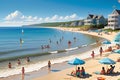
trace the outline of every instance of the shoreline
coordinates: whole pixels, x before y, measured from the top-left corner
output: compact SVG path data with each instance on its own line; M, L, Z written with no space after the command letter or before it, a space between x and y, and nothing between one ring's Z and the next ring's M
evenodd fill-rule
M73 67L72 68L69 68L62 71L56 73L52 73L41 77L39 77L32 80L45 80L45 79L49 79L49 80L56 80L58 77L59 79L65 79L64 77L67 77L66 79L68 79L69 80L70 79L70 80L80 80L75 78L75 79L71 79L72 77L68 76L65 73L67 73L74 68ZM115 33L115 32L111 33L108 35L103 33L103 32L102 35L99 35L96 32L78 31L78 29L77 30L74 30L73 28L69 29L68 28L56 28L56 29L59 29L64 31L78 32L78 33L88 34L88 35L96 36L107 39L107 40L112 41L115 36L117 33ZM93 61L91 57L84 59L86 62ZM95 57L97 57L97 58L101 58L101 57L99 57L99 54L96 55ZM104 53L104 55L108 55L108 56L112 54ZM92 78L92 79L85 79L85 80L95 80ZM55 75L57 75L57 78L54 78ZM96 75L95 77L97 79ZM102 45L102 47L104 46ZM98 70L97 68L96 70ZM110 80L110 78L108 80ZM63 77L63 76L65 76ZM105 48L105 47L104 47ZM86 64L85 64L86 65ZM90 65L90 64L89 65ZM98 65L98 64L97 64ZM99 69L100 70L100 69ZM73 77L74 78L74 77Z
M65 31L77 32L89 35L96 36L104 38L106 38L106 37L101 36L94 33L94 34L91 32L89 33L85 31L75 31L77 30L74 31L73 29L71 30L72 29L68 30L68 28L65 30L66 29L62 29ZM88 60L92 58L90 58L90 57L86 59ZM108 39L111 41L113 39ZM55 28L55 27L53 28L58 29L60 28ZM62 30L61 28L59 29ZM48 28L50 28L49 26ZM47 75L49 75L48 73ZM11 75L10 77L12 77ZM42 75L41 77L43 77ZM57 63L56 62L56 64L57 64ZM59 64L59 63L58 62L58 64ZM33 70L33 72L34 72L34 71ZM19 75L20 75L20 74L19 73ZM46 75L45 74L45 76L46 76ZM0 78L0 80L1 80L1 79ZM3 79L2 78L2 80L3 80ZM6 80L7 80L7 79L6 78Z

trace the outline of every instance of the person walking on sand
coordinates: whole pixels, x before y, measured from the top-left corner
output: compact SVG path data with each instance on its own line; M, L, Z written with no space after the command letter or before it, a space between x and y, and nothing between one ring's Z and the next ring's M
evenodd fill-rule
M51 63L49 59L48 64L48 69L50 72L51 68Z
M24 80L25 72L25 70L23 66L22 68L22 80Z
M95 55L94 51L92 51L91 55L94 60L94 55Z
M103 51L102 47L100 47L99 52L100 52L100 56L102 56Z

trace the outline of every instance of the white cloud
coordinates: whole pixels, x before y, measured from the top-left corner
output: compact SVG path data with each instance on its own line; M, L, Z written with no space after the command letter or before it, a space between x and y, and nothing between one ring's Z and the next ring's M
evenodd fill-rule
M41 21L44 19L42 18L37 19L40 21Z
M71 15L70 18L74 19L78 17L77 16L75 13Z
M49 22L50 21L50 17L46 17L44 20L45 22Z
M58 14L51 16L53 17L47 17L43 18L43 17L34 16L28 15L30 16L23 15L23 13L17 10L9 14L4 18L4 22L2 23L0 21L0 25L3 24L6 24L11 25L9 24L15 25L13 24L17 25L16 24L20 25L33 24L37 23L50 22L65 21L75 20L81 18L76 15L78 14L75 14L75 13L71 15L62 16L56 15Z
M53 19L53 21L58 19L59 16L58 15L54 15L51 19L52 21Z
M22 13L16 10L16 11L12 13L5 17L5 20L9 20L7 21L14 20L12 21L16 20L15 21L22 19L23 16Z
M59 20L63 20L64 19L62 15L61 17L60 15Z

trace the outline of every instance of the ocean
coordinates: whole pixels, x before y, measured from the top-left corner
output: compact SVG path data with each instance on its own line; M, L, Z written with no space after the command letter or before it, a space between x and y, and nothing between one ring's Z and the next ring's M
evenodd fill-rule
M36 70L38 70L47 65L47 61L50 60L52 61L52 64L57 63L63 62L69 60L74 55L79 54L83 51L86 51L95 46L91 46L91 44L96 44L96 40L100 40L100 38L88 35L73 32L58 30L59 29L49 28L45 28L41 27L39 28L35 27L31 27L25 26L27 27L1 27L0 30L0 77L4 77L12 75L21 73L21 67L23 67L23 65L26 69L26 72L30 72ZM8 63L11 62L12 64L12 69L8 69ZM21 65L18 66L17 63L17 59L19 58L21 62ZM30 59L30 63L26 63L26 57L29 57Z

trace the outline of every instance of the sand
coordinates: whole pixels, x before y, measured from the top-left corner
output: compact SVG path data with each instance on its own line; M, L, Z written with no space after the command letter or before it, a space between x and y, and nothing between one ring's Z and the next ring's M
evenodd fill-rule
M107 66L103 64L100 64L98 61L103 58L107 57L112 59L116 61L119 56L120 58L120 54L118 54L111 52L104 52L101 58L99 55L97 57L96 55L94 59L90 58L89 59L85 59L86 63L83 65L79 65L81 66L79 67L84 66L85 70L88 74L91 74L86 78L79 78L68 75L69 74L70 74L72 70L75 70L75 67L70 68L57 72L51 72L48 74L44 76L38 77L32 80L97 80L98 77L104 77L105 79L106 80L118 80L120 78L120 74L116 75L109 75L111 76L104 75L100 75L93 73L96 71L101 71L102 66L106 68L105 69L109 67L109 65ZM98 35L98 33L94 32L83 31L79 31L79 30L77 27L76 29L70 28L60 28L58 29L64 30L76 32L78 32L82 33L96 36L108 39L108 40L112 41L115 36L117 33L113 32L114 33L109 33L109 35L107 34L102 33L102 35ZM119 72L120 70L120 63L118 62L114 65L116 66L114 71L117 72Z
M99 60L105 57L107 57L111 58L116 61L117 58L120 57L120 54L111 54L111 52L107 52L106 54L105 52L101 58L98 54L95 58L96 59L90 59L92 58L85 59L86 63L86 64L80 66L80 67L83 66L85 67L86 72L90 74L91 75L93 76L88 76L90 77L83 79L82 77L82 79L75 77L69 76L68 73L69 75L74 68L75 70L75 66L71 68L67 68L67 69L56 72L52 72L48 73L46 71L48 70L44 70L43 68L44 72L40 70L41 71L35 71L30 73L26 73L27 77L27 79L24 80L29 80L29 79L31 80L32 73L33 75L37 75L35 76L37 77L32 80L97 80L97 77L103 77L107 79L105 80L118 80L116 79L120 78L120 76L119 75L115 76L111 76L97 75L92 72L99 71L100 71L102 66L104 66L106 69L106 65L105 65L98 63ZM105 38L111 41L112 41L115 36L118 33L112 32L114 33L109 33L109 35L102 33L102 35L98 35L98 33L85 31L79 31L79 29L77 28L61 28L57 27L57 29L60 29L65 31L69 31L81 33L91 35L100 37ZM19 74L17 75L15 75L3 78L0 78L0 80L21 80L21 75ZM120 70L120 63L115 64L116 68L115 66L115 70L116 72ZM55 64L58 65L63 65L64 67L64 64L66 65L68 63L62 63L60 64ZM84 55L80 56L78 57L80 58ZM31 78L28 78L30 76ZM42 75L39 74L44 74Z

